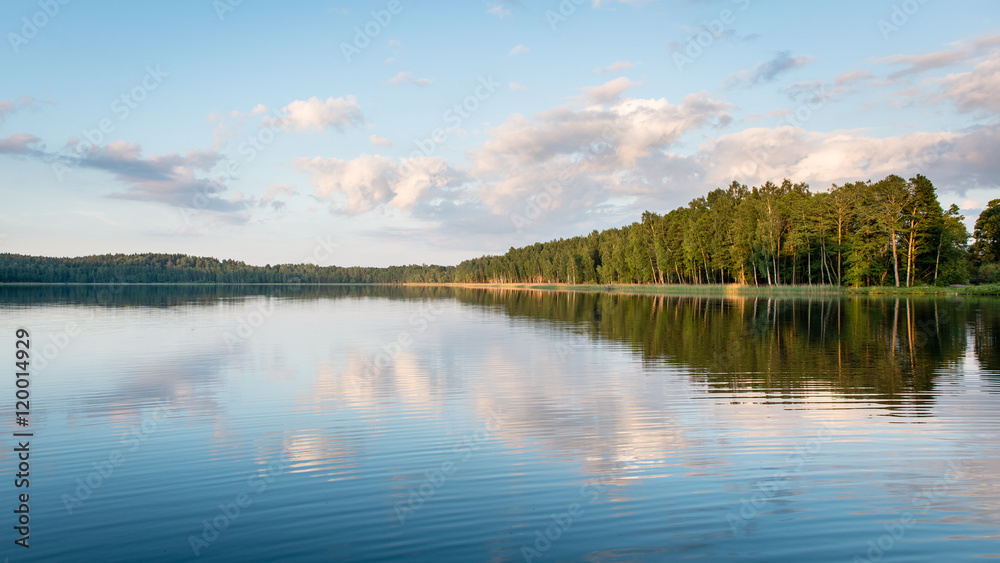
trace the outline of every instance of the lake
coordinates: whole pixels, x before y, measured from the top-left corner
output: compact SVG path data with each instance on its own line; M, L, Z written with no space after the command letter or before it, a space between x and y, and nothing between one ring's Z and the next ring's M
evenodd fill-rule
M253 288L138 286L66 287L0 287L0 330L7 377L0 414L6 437L0 507L6 514L4 552L10 561L379 561L405 559L420 561L974 561L1000 553L1000 299L950 298L648 296L475 289L281 286ZM30 338L30 413L25 427L15 421L16 330ZM16 544L21 493L29 493L28 550ZM30 487L15 488L17 448L30 450Z

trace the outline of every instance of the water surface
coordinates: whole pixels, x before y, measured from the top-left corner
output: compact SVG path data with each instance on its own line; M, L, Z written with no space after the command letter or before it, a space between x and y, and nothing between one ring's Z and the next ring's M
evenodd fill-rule
M28 328L32 337L31 549L16 547L10 515L3 552L13 561L138 560L371 561L408 558L423 561L687 561L961 561L1000 556L1000 347L1000 299L661 297L507 291L276 286L263 288L109 287L0 288L0 345L14 364L14 330ZM15 506L13 435L16 431L11 378L0 412L7 438L0 502L9 515Z

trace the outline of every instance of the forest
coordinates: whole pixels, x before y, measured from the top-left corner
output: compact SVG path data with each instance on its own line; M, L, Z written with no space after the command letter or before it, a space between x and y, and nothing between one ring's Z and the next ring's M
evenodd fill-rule
M813 193L806 184L786 181L751 187L734 182L726 189L717 189L665 214L645 211L638 223L509 250L506 254L465 260L456 266L420 265L380 267L351 267L293 264L254 266L238 261L173 254L121 254L63 258L0 254L0 283L210 283L233 284L278 283L450 283L693 284L880 286L942 285L1000 281L1000 199L991 201L976 223L973 246L957 205L943 210L931 181L922 175L907 180L893 174L878 182L856 182Z
M0 254L0 283L204 283L229 284L368 283L394 284L407 283L442 283L452 281L454 267L418 265L406 266L392 266L387 268L322 266L299 264L252 266L241 261L189 256L181 254L120 254L65 258L40 257L11 254Z
M997 233L1000 229L1000 200L994 200L977 222L977 243L970 250L969 235L957 205L943 211L932 182L921 174L907 181L893 174L878 182L854 182L812 194L806 184L785 181L751 188L734 181L727 189L718 189L664 215L646 211L639 222L582 236L511 249L505 254L466 261L456 266L455 279L460 282L606 284L704 284L878 286L948 285L968 283L974 273L988 282L996 281Z

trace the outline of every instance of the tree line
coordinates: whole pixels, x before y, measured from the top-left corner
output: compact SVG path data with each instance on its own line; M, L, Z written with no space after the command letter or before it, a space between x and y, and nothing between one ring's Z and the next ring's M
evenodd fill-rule
M420 265L380 267L349 267L294 264L255 266L238 261L173 254L121 254L66 258L0 254L0 283L213 283L236 284L275 283L440 283L701 284L877 286L942 285L1000 281L1000 199L991 201L976 223L973 246L957 205L943 211L932 182L921 174L907 180L892 174L879 182L854 182L813 194L807 184L785 181L752 188L734 181L727 189L717 189L663 215L647 211L631 225L509 250L501 256L489 255L461 262L458 266Z
M632 225L510 250L502 256L484 256L458 264L454 278L459 282L606 284L647 283L670 284L707 284L872 286L965 283L985 265L988 276L997 277L989 265L1000 257L1000 250L987 251L987 232L1000 233L1000 200L993 201L983 215L992 217L992 229L984 228L970 254L968 233L957 205L943 211L932 182L921 174L908 180L893 174L878 182L854 182L812 194L807 184L784 181L779 185L769 182L757 188L733 182L728 188L715 190L663 215L647 211Z
M439 283L452 281L454 267L430 265L392 266L387 268L322 266L307 264L296 264L253 266L237 260L196 257L180 254L122 254L90 256L74 258L52 258L0 253L0 282L11 283L212 283L220 284L329 283L375 283L388 284L411 283Z

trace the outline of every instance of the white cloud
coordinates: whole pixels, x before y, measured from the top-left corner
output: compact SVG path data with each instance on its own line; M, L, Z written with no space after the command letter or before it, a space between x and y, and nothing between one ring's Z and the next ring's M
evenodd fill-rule
M584 109L556 108L529 118L517 115L491 130L489 139L473 155L472 176L483 184L480 193L481 200L495 213L507 213L524 206L525 200L555 181L567 186L567 193L559 200L581 209L605 203L612 198L640 194L649 190L635 175L645 160L654 159L687 132L729 120L726 110L729 106L704 94L691 94L678 106L661 99L623 99L606 108L599 106L588 106Z
M497 3L489 6L487 13L494 15L502 19L502 18L512 15L512 12L501 3Z
M1000 53L997 55L977 64L968 72L951 74L935 81L943 86L943 91L936 99L946 98L953 101L960 112L970 113L982 110L995 113L1000 113Z
M935 70L961 65L969 62L980 56L993 54L1000 45L1000 34L982 37L969 42L959 42L952 44L952 48L919 55L895 55L874 60L875 64L884 64L904 67L888 75L889 79L896 81Z
M295 186L287 185L269 185L266 193L260 200L259 207L269 206L276 210L280 210L286 207L285 202L276 199L279 194L291 196L296 194Z
M29 155L42 152L43 146L41 139L33 135L21 133L22 134L12 134L0 140L0 154L12 154Z
M510 82L509 85L509 89L515 91L526 91L527 89L528 88L516 82Z
M391 146L394 144L388 139L375 134L371 134L369 138L370 142L373 146Z
M521 43L510 50L508 54L510 56L514 56L520 54L524 54L529 52L528 48Z
M314 130L320 132L328 128L333 128L342 132L345 128L364 124L364 118L360 108L353 96L334 98L329 98L324 101L314 96L306 100L298 100L294 101L283 108L280 123L287 130L293 129L297 132ZM273 124L279 124L278 119L269 120L264 121Z
M295 164L298 171L309 175L319 197L331 201L336 209L352 213L363 213L382 205L402 210L409 210L419 203L426 200L434 189L451 185L459 179L460 175L449 167L442 159L435 157L416 157L404 159L398 163L386 157L365 154L351 160L332 158L295 159Z
M11 100L0 100L0 123L3 123L7 117L22 110L37 107L40 101L30 96L21 96Z
M422 78L415 78L411 72L401 71L386 83L395 87L404 84L409 84L420 87L423 87L431 83L432 79Z
M679 106L663 100L624 98L607 107L557 108L529 117L515 115L489 132L489 139L472 154L471 176L479 183L478 198L493 215L524 214L527 204L549 187L555 194L542 221L580 230L598 214L607 214L602 224L648 209L664 210L687 204L691 199L736 180L749 186L788 178L822 191L832 184L882 178L892 173L909 177L921 172L931 178L942 192L961 194L967 190L1000 189L1000 159L996 158L996 146L1000 146L1000 124L965 132L922 132L879 138L858 130L811 132L797 127L753 128L706 139L694 152L678 149L682 135L729 122L728 105L703 94L689 95ZM861 74L841 80L841 84L869 79Z
M607 66L595 68L592 72L599 75L630 69L636 66L632 63L627 61L619 61Z
M625 77L619 77L596 87L587 87L583 88L584 96L590 101L597 104L605 104L619 98L622 93L641 84L642 83L634 82Z

